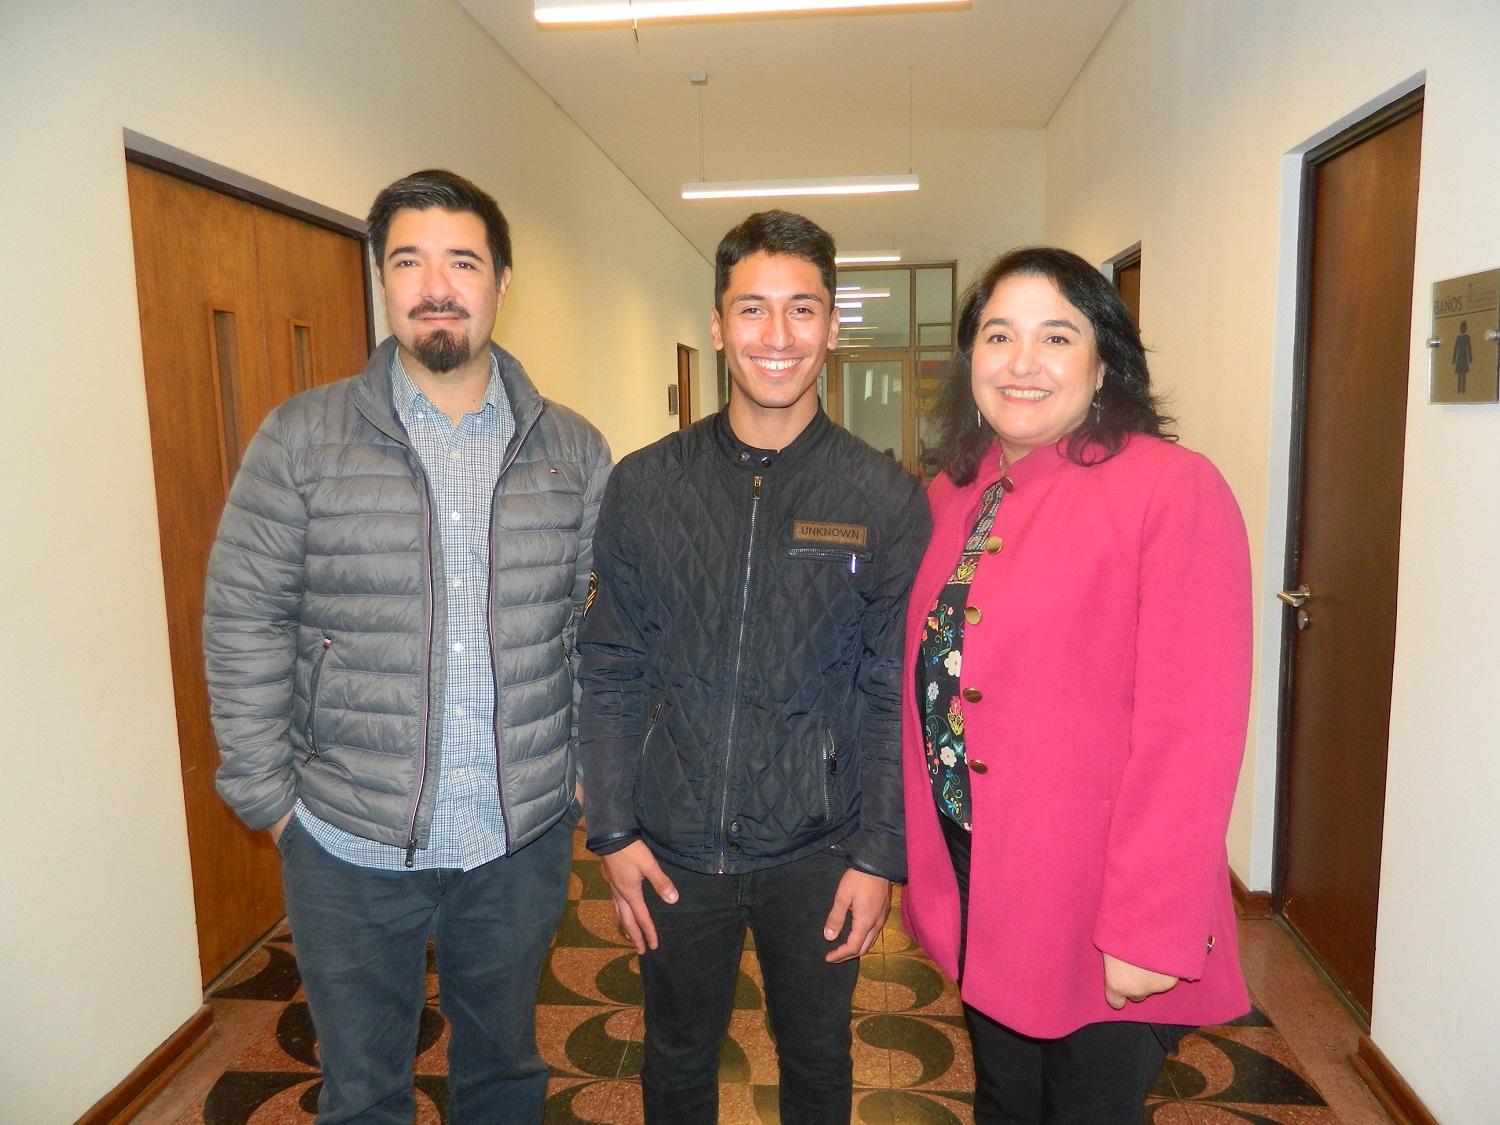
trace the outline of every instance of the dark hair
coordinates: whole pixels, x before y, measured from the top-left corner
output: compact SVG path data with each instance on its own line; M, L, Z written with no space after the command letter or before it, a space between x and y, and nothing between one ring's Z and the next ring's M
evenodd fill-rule
M382 277L389 224L397 211L407 208L419 210L438 208L451 212L465 212L477 215L484 222L497 284L504 269L512 265L511 241L508 223L493 197L469 180L450 171L439 169L429 169L412 173L394 182L377 194L368 216L369 238L377 270Z
M806 217L780 209L752 214L728 232L720 242L716 251L714 306L719 309L733 267L744 258L759 252L789 255L804 259L817 266L831 299L836 286L835 243L828 232Z
M1098 411L1090 410L1083 423L1066 439L1065 451L1070 460L1085 466L1100 463L1119 453L1130 433L1143 433L1175 441L1168 429L1175 421L1160 411L1160 402L1151 392L1146 354L1137 327L1116 290L1098 270L1076 254L1054 247L1029 247L1009 251L991 263L964 292L957 320L956 351L949 365L935 411L940 437L930 460L961 486L973 482L983 457L995 439L994 431L979 418L972 390L970 362L982 312L996 286L1015 275L1047 278L1087 318L1094 331L1097 353L1104 366L1104 378L1097 395Z

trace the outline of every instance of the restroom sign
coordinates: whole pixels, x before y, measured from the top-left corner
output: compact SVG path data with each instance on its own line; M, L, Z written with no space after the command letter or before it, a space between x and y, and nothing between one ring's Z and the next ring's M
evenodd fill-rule
M1431 359L1431 403L1500 403L1500 269L1437 282L1433 286L1433 311L1432 332L1427 342Z

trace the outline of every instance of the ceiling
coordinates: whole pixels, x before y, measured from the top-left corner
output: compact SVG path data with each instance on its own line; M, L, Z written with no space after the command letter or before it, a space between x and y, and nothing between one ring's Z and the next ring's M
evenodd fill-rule
M645 23L638 28L539 29L530 0L458 0L463 6L707 259L726 229L755 208L780 205L807 214L833 232L841 251L899 248L907 261L957 260L974 252L967 239L996 229L994 211L1004 208L1007 190L1040 194L1040 138L1008 131L1042 129L1125 0L1072 0L1044 5L1033 0L974 0L970 9ZM682 201L679 194L683 181L873 175L911 170L922 178L921 192L833 199ZM1028 188L1004 184L1007 151ZM694 71L709 75L701 92L688 81ZM1040 198L1024 204L1040 216Z

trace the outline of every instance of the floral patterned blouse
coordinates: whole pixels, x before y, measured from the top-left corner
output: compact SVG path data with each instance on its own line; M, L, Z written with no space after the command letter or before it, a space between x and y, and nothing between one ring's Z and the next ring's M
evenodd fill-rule
M967 831L972 829L972 802L965 749L963 701L959 693L963 639L968 592L991 532L998 506L1010 480L1004 477L984 490L979 514L954 571L926 617L919 648L916 677L925 751L933 792L939 811Z

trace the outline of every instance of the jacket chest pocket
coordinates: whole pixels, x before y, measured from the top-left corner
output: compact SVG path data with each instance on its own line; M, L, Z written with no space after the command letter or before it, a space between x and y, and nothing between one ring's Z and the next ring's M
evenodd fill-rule
M793 547L788 549L788 558L813 564L842 566L851 574L856 574L867 568L874 558L873 553L866 550L829 547Z

